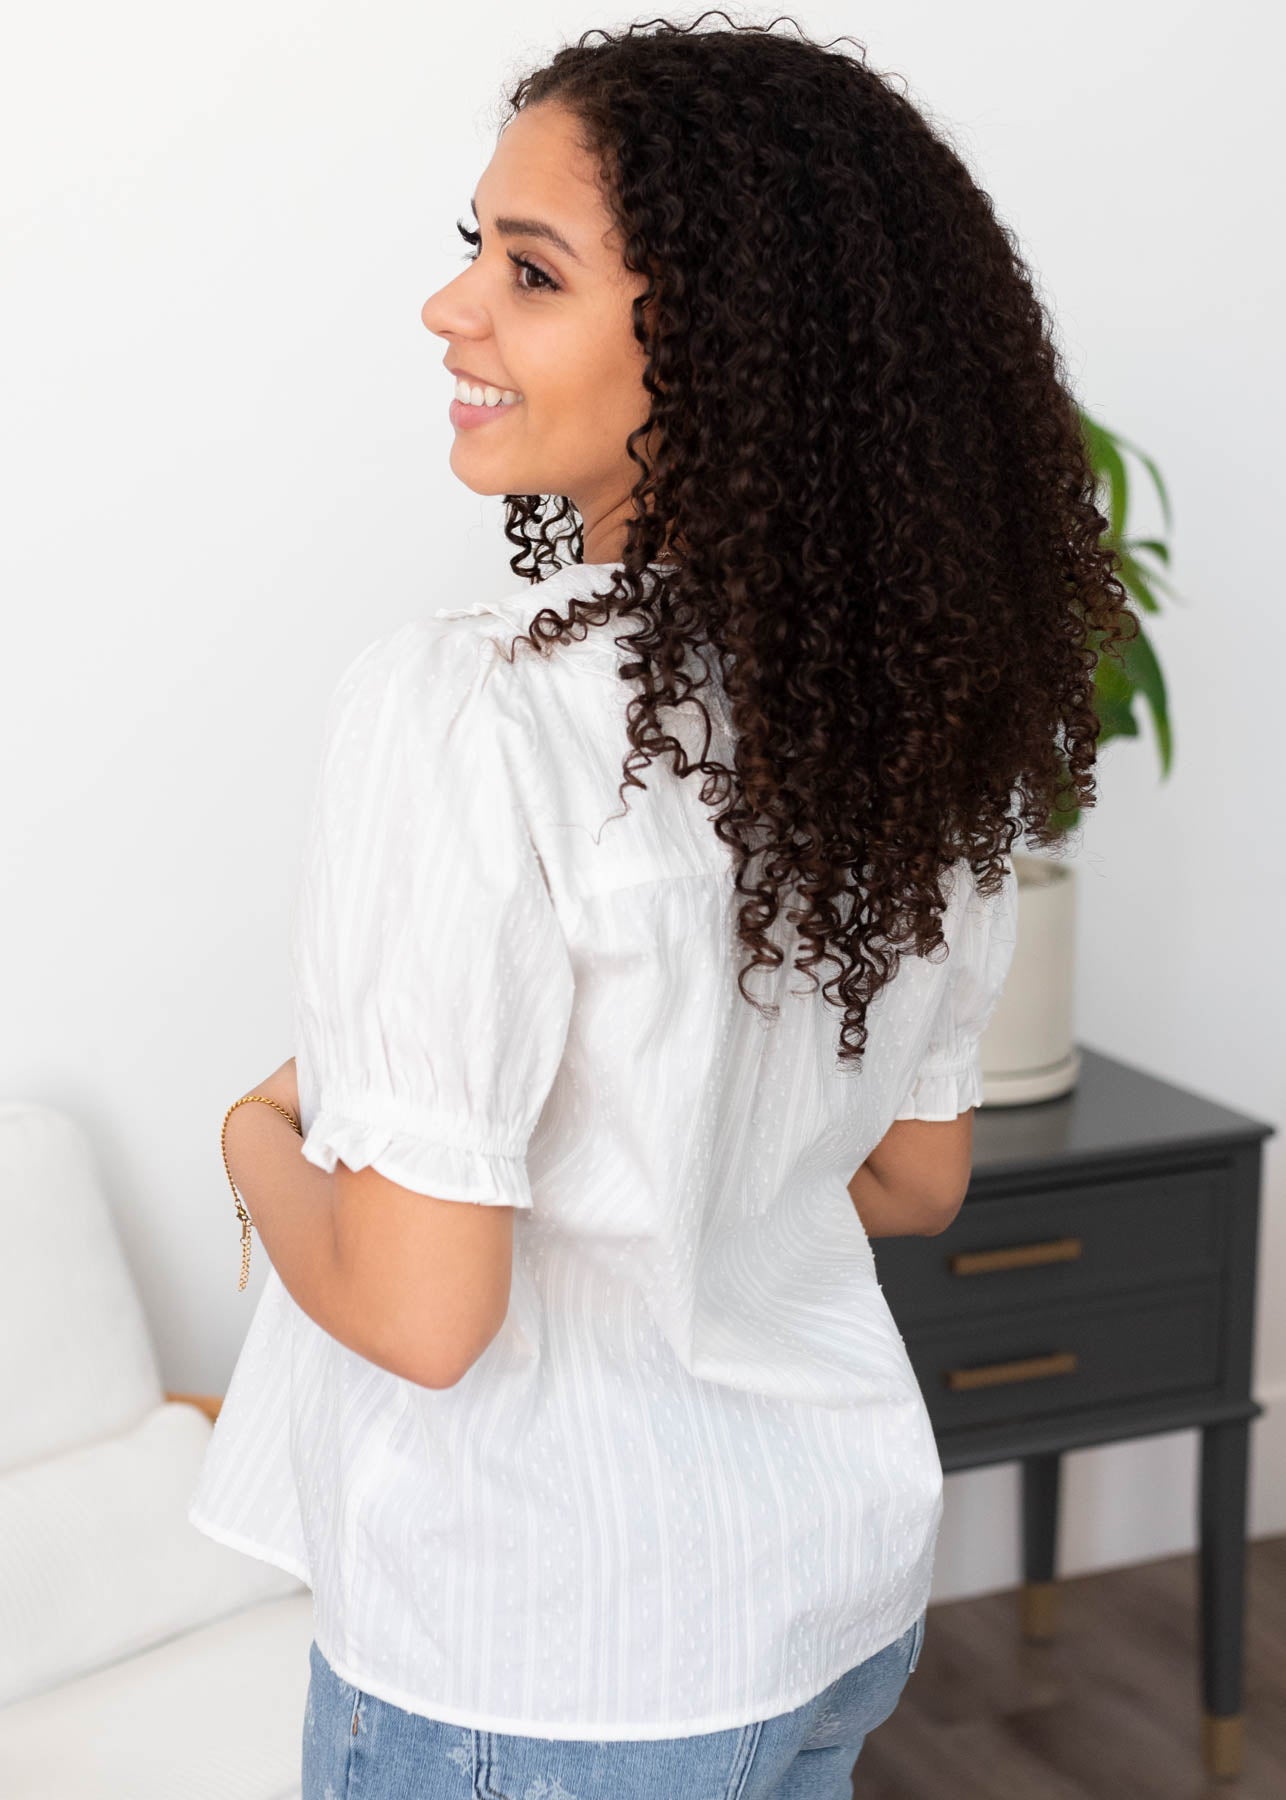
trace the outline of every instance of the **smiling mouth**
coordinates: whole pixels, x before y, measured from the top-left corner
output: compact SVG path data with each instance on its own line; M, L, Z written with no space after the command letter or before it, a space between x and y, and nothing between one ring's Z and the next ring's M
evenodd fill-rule
M521 391L499 383L486 382L462 375L456 377L454 384L454 397L467 404L487 403L497 406L519 403L524 397ZM475 394L480 396L479 403L472 400Z
M477 405L455 398L450 402L449 415L452 424L471 429L513 412L524 403L521 399L489 405Z

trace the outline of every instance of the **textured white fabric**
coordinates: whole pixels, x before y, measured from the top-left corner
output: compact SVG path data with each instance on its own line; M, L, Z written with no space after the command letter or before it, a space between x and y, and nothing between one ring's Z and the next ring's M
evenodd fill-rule
M980 1040L998 1005L1015 949L1017 886L1011 858L1007 859L1005 888L995 897L985 901L975 893L961 912L946 967L943 990L911 1090L895 1117L946 1121L981 1103L983 1095ZM965 880L971 879L968 864L964 865Z
M299 1059L320 1081L302 1150L307 1159L330 1172L339 1157L354 1170L369 1165L418 1192L531 1209L526 1148L557 1068L572 1007L572 965L509 769L526 749L495 688L508 671L488 666L475 632L444 619L412 622L356 657L334 694L293 941Z
M511 1307L500 1334L456 1386L434 1391L395 1377L331 1340L268 1272L188 1514L198 1528L309 1581L318 1645L342 1678L397 1705L460 1726L558 1738L664 1738L733 1727L795 1708L906 1630L928 1601L943 1476L925 1407L846 1184L895 1117L951 1115L979 1098L977 1041L1008 969L1015 931L1016 878L985 902L960 863L943 922L947 959L908 958L870 1009L860 1071L838 1067L840 1012L793 964L794 928L778 920L783 966L748 977L749 992L779 1012L765 1017L740 995L731 852L713 832L699 770L681 781L663 757L619 798L630 686L616 677L629 621L536 658L522 645L512 665L497 654L543 605L605 587L610 565L585 565L489 604L442 610L375 641L344 672L332 705L293 933L303 1154L323 1168L367 1164L418 1192L515 1208ZM730 722L711 658L712 757L731 761ZM696 762L705 722L691 705L666 720Z

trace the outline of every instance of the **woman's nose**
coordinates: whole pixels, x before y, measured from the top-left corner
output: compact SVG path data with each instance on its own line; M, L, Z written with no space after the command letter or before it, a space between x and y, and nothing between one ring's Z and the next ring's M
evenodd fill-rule
M482 327L484 317L483 310L475 303L466 305L460 295L454 292L457 278L428 297L422 306L420 316L425 328L437 335L447 336L451 331L476 332Z

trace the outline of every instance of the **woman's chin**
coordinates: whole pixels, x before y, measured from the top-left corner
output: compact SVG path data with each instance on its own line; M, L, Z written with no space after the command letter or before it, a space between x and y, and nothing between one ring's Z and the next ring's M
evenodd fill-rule
M457 442L452 448L449 458L449 466L461 483L480 496L487 497L519 492L533 492L537 490L516 486L505 472L501 459L490 459Z
M503 453L498 446L490 452L475 440L486 435L484 431L458 433L449 453L449 466L459 480L480 496L563 493L565 489L548 484L559 479L546 468L539 467L529 458Z

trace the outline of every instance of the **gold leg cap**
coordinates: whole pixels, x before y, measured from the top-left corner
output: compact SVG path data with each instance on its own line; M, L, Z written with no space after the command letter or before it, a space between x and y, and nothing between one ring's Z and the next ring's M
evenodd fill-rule
M1220 1778L1234 1777L1240 1774L1242 1767L1242 1715L1213 1715L1203 1712L1202 1749L1203 1760L1209 1775Z
M1024 1637L1030 1642L1050 1642L1055 1634L1055 1619L1058 1583L1054 1581L1024 1583L1021 1589L1021 1626Z

